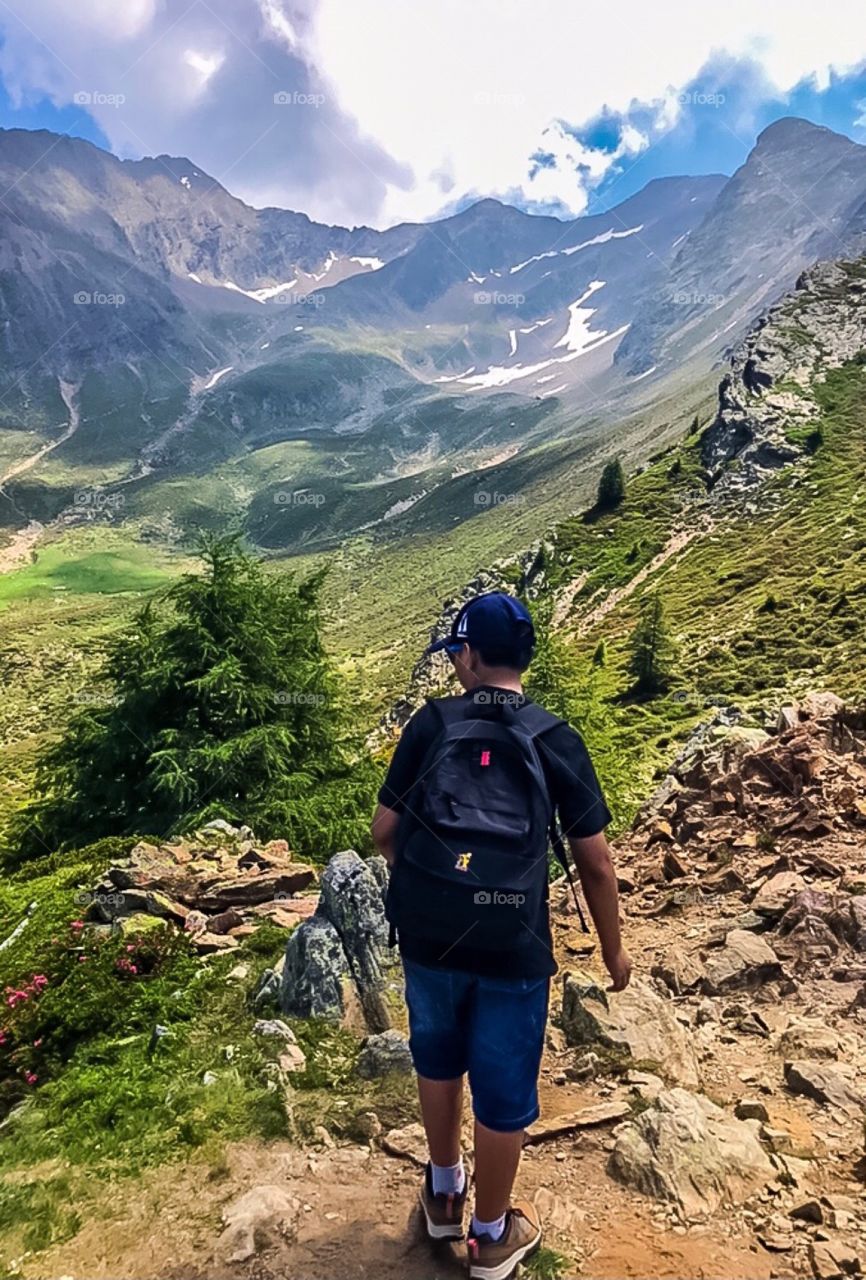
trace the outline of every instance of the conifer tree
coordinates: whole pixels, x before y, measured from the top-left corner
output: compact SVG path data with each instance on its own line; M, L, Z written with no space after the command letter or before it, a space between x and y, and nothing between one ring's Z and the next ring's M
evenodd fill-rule
M86 705L74 715L61 739L44 754L37 773L37 799L20 817L18 856L33 856L65 846L79 846L109 835L146 834L164 836L218 817L249 824L262 837L281 835L305 855L326 854L362 837L374 795L374 771L366 753L353 750L338 699L336 679L321 640L319 604L321 573L302 581L270 573L240 547L238 537L209 537L202 541L203 572L187 574L138 614L130 631L109 644L99 686L106 696L90 693Z
M634 689L636 693L649 696L665 691L669 686L674 674L675 650L665 619L663 601L657 592L643 599L640 617L631 638L628 669L635 681Z
M625 495L625 479L620 460L616 458L606 463L602 471L598 487L596 507L601 510L610 510L621 504Z

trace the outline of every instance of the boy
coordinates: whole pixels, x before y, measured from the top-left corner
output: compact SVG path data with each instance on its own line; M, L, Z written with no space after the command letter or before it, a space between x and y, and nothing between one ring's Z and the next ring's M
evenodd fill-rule
M431 1239L461 1239L468 1186L460 1151L463 1076L468 1073L475 1119L475 1203L468 1242L471 1280L503 1280L541 1244L541 1227L533 1205L510 1202L526 1127L538 1117L537 1081L544 1041L550 979L555 972L547 898L547 827L535 857L526 856L538 795L558 811L597 931L613 991L626 988L632 967L620 939L617 884L603 830L611 818L580 735L524 697L521 678L532 658L535 636L530 614L517 599L500 592L471 599L457 614L449 638L432 643L427 652L446 650L464 694L426 704L408 722L390 765L373 822L373 840L390 865L389 918L395 923L405 974L411 1046L430 1157L420 1198ZM540 868L541 888L532 896Z

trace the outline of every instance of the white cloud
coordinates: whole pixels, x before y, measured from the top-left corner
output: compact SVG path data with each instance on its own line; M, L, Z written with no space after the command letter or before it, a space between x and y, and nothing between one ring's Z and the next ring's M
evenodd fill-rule
M670 128L681 109L676 95L714 55L752 58L775 91L783 94L808 75L826 86L832 71L845 74L866 59L866 7L861 0L824 0L818 22L813 9L783 0L727 0L722 23L717 8L687 0L667 0L663 6L628 0L609 8L556 0L373 0L209 0L207 6L185 0L95 0L27 0L26 25L0 6L0 71L15 102L47 95L60 105L82 89L125 95L125 104L92 110L112 146L123 155L167 152L187 155L247 200L299 208L322 220L386 224L403 218L424 219L469 193L521 196L529 203L555 202L576 213L584 208L588 190L613 164L639 157L653 141L648 134L628 127L614 156L583 147L565 128L590 120L604 106L622 113L635 101L657 104L656 129ZM555 156L555 167L532 166L539 149ZM274 110L274 92L294 94L289 105Z

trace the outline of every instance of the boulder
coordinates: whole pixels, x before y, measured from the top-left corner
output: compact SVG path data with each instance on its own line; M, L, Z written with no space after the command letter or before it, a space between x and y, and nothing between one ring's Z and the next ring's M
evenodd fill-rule
M736 929L727 934L724 947L710 955L705 964L706 973L702 985L703 991L709 995L719 995L738 990L753 989L782 976L782 968L774 951L762 937L746 930Z
M678 1087L661 1092L653 1105L635 1119L621 1127L610 1159L610 1172L623 1183L647 1195L675 1204L684 1215L712 1212L724 1205L737 1205L764 1188L776 1178L774 1167L759 1140L754 1123L733 1119L707 1098Z
M651 974L663 982L675 995L680 996L698 988L704 977L704 968L699 957L690 954L680 947L672 946L664 959L652 966Z
M356 1066L357 1073L364 1079L372 1079L395 1073L410 1073L414 1067L408 1043L402 1035L393 1029L367 1037L361 1049Z
M315 915L300 924L289 936L286 947L285 960L279 996L280 1007L283 1012L294 1017L319 1017L339 1021L344 1013L343 983L348 974L348 965L339 934L332 923L323 916Z
M643 980L636 978L624 992L607 993L585 975L569 975L565 978L561 1019L567 1042L573 1046L602 1046L624 1051L634 1060L660 1063L669 1079L695 1087L698 1082L698 1069L695 1054L685 1030L675 1018L670 1002L664 1000Z
M754 911L760 915L775 918L781 917L787 909L792 899L807 887L803 877L795 872L783 871L773 876L762 885L753 898L751 906Z
M838 1057L842 1046L839 1035L825 1023L816 1020L798 1019L793 1021L778 1035L773 1048L782 1056L788 1059L834 1059Z
M829 1064L824 1061L800 1059L784 1062L785 1085L794 1093L808 1097L820 1103L832 1104L849 1113L860 1113L866 1103L863 1094L855 1084L854 1070L846 1064Z
M381 888L372 867L353 850L335 854L329 861L322 875L319 913L331 922L339 937L346 959L348 971L355 984L367 1024L371 1031L384 1031L390 1027L390 1017L383 996L385 983L384 968L390 960L388 953L388 931Z
M809 1249L809 1256L813 1272L817 1280L845 1280L862 1274L860 1256L853 1248L839 1240L819 1241L811 1242Z
M258 1251L283 1239L293 1240L296 1236L301 1209L300 1202L281 1187L274 1185L262 1185L253 1188L235 1200L222 1211L224 1229L217 1244L218 1259L224 1263L239 1263L253 1257Z

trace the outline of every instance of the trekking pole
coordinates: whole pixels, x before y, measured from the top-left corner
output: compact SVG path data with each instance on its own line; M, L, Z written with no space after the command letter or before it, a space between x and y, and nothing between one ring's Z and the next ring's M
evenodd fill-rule
M561 834L559 830L555 814L551 821L550 830L550 838L554 853L564 871L570 886L579 918L581 927L584 933L590 932L579 898L574 878Z

